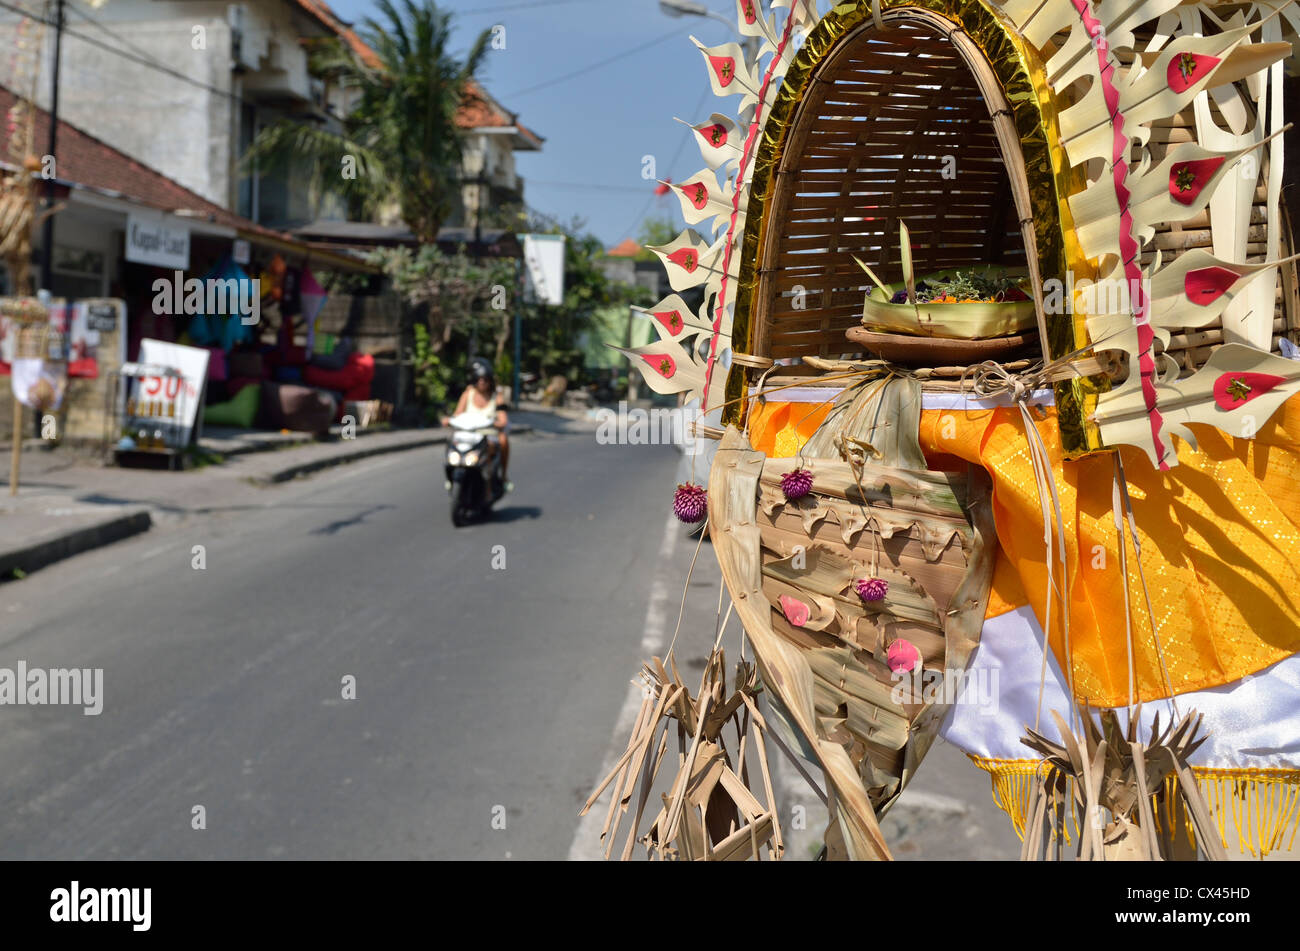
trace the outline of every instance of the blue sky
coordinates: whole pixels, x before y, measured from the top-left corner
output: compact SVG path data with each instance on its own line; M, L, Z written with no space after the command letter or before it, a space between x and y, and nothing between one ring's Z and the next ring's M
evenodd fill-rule
M547 139L542 153L518 153L519 171L525 179L525 198L531 207L566 221L576 215L608 246L637 233L643 216L670 217L679 228L684 227L675 195L653 198L653 184L641 179L643 155L655 155L659 176L681 181L705 166L687 128L673 120L675 116L694 122L715 111L732 112L736 100L722 101L711 96L703 59L688 38L693 34L709 46L735 40L734 33L716 19L695 17L670 18L660 13L657 0L447 0L438 6L456 13L462 50L482 30L501 23L506 29L506 49L491 53L481 77L491 93L523 123ZM375 12L371 0L329 0L336 13L354 23ZM588 72L585 68L671 34L669 38ZM714 10L729 17L735 12L732 0L708 0ZM582 74L561 82L553 81L581 70Z

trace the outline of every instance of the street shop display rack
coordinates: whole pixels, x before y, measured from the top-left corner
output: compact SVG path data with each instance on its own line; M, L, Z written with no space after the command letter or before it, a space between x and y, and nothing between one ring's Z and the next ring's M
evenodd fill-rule
M186 418L187 389L182 371L174 367L129 361L111 374L106 396L105 418L106 422L105 445L112 447L113 460L119 464L136 459L152 457L165 459L168 469L183 468L187 439L193 431L181 422Z

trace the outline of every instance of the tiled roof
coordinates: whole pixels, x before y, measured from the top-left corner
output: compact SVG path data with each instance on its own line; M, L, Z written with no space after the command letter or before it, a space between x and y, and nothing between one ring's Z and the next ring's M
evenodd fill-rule
M470 80L456 120L459 127L463 129L494 128L511 128L534 149L541 150L544 139L517 121L517 116L507 111L496 102L476 80Z
M159 172L139 162L95 137L60 119L58 133L56 176L58 181L82 186L134 200L156 209L171 212L184 211L218 224L243 231L290 241L294 240L291 235L270 229L231 212L193 192ZM42 151L48 139L49 119L47 111L36 109L34 140ZM15 101L14 93L0 85L0 113L7 113ZM0 154L7 154L8 130L0 133Z
M628 238L615 247L610 249L606 252L608 257L636 257L641 251L641 247L634 239Z
M343 40L367 66L376 67L380 65L379 57L356 33L352 28L341 21L324 0L297 0L298 5L314 17Z

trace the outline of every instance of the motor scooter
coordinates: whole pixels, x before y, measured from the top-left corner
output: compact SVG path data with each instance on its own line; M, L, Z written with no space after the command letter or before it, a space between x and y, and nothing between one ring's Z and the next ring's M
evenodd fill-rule
M453 432L447 444L444 463L446 486L449 495L453 526L461 527L488 515L492 506L505 495L505 484L501 469L501 453L490 437L495 433L490 421L481 413L466 412L448 420Z

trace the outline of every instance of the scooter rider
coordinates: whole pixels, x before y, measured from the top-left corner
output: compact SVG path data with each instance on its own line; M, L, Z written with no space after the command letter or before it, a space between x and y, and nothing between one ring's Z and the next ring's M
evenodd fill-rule
M509 445L506 433L508 419L506 411L497 404L495 379L491 365L484 358L476 358L470 362L468 370L469 385L462 394L456 408L455 417L467 413L481 414L496 433L489 435L489 442L500 454L502 478L507 492L513 488L508 478Z

